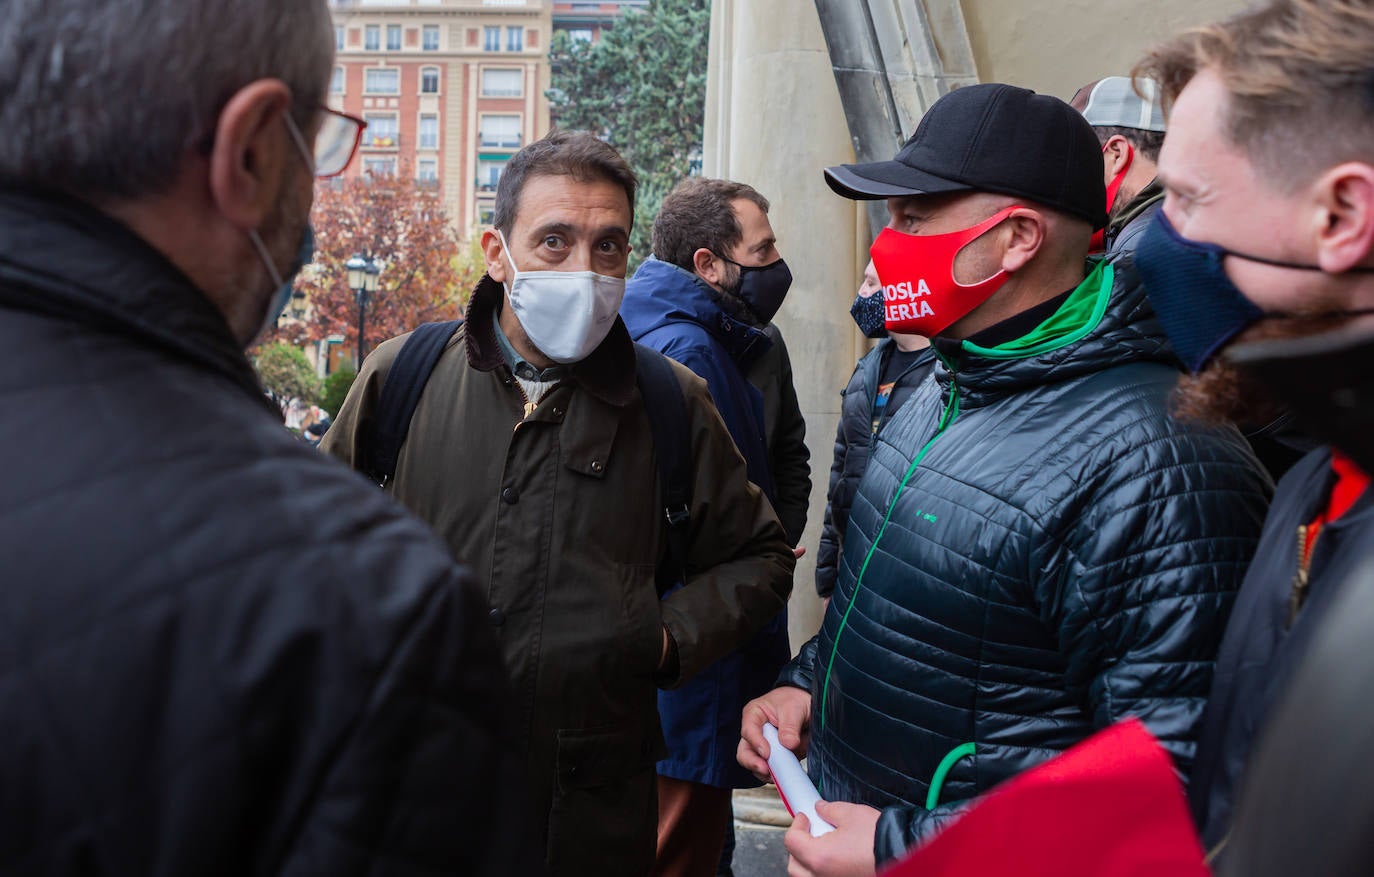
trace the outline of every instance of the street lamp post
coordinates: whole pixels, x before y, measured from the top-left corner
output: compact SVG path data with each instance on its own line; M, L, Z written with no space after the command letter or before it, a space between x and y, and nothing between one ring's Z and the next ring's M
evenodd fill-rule
M354 292L358 307L358 322L356 367L359 372L366 353L365 342L365 318L366 308L371 296L377 289L381 266L371 258L355 254L345 264L348 286Z

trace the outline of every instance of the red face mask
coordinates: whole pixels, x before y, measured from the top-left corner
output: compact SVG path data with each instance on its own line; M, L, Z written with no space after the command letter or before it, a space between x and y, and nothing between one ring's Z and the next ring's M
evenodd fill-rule
M911 235L887 227L880 233L870 250L874 266L883 287L886 327L889 331L934 337L982 304L1008 280L1005 271L999 271L990 277L974 284L960 284L953 276L954 261L965 246L1004 220L1022 205L1012 205L971 228L935 235Z
M1125 164L1108 185L1106 189L1106 207L1109 217L1126 175L1132 165L1134 156L1134 148L1128 143ZM1106 227L1095 231L1090 242L1089 254L1096 254L1105 251L1105 241ZM1102 151L1105 156L1106 150L1105 144Z

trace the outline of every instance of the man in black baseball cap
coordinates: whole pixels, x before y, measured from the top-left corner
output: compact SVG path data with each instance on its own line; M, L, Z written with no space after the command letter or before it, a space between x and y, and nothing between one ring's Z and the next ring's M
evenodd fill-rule
M1127 716L1139 716L1187 772L1222 626L1258 536L1271 485L1238 432L1176 423L1166 411L1177 368L1128 257L1088 261L1089 238L1106 220L1100 146L1084 117L1060 100L1008 85L984 84L957 90L934 104L893 161L826 169L832 189L852 199L886 199L891 220L872 246L890 330L930 336L941 363L878 437L854 502L834 594L821 629L784 673L781 686L745 707L739 760L755 772L765 771L764 721L777 726L781 744L809 757L809 770L824 799L817 812L837 829L814 839L801 817L785 839L799 874L866 873L921 842L985 790Z

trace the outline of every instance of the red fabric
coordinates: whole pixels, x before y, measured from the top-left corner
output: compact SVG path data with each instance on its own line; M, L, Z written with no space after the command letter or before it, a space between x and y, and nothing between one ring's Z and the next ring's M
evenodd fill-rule
M1131 719L1104 730L1052 760L1000 785L940 834L883 873L883 877L1157 877L1208 877L1204 855L1187 810L1184 791L1168 755L1138 720Z
M1011 205L981 223L955 232L927 235L906 234L889 227L882 230L870 248L871 259L880 282L883 286L885 322L888 331L934 337L982 304L1010 278L1002 269L984 280L971 284L962 284L954 278L953 268L955 260L964 247L1003 221L1022 205Z
M1354 461L1339 450L1333 449L1332 468L1338 478L1332 490L1327 509L1323 510L1310 524L1306 535L1305 556L1309 558L1323 526L1337 520L1351 509L1369 485L1370 479L1357 465Z

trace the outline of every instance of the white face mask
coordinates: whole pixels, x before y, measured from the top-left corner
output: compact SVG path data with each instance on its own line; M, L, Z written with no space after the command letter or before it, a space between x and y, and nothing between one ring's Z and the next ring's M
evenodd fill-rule
M625 292L626 279L602 275L592 271L563 272L559 271L519 271L503 236L499 230L498 235L516 276L506 286L511 308L531 342L550 360L564 364L580 362L604 340L614 323Z

